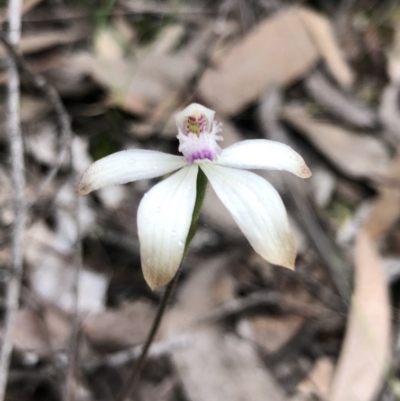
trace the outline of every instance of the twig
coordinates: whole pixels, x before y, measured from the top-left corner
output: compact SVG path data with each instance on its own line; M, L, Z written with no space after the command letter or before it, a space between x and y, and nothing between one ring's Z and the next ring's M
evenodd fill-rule
M6 111L7 109L7 125L10 145L11 163L11 171L12 181L15 193L15 202L14 206L15 216L14 230L12 236L12 253L11 266L12 274L8 283L6 293L6 308L4 320L4 328L3 341L0 356L0 401L4 400L5 396L11 353L13 348L13 332L16 315L18 309L23 267L23 239L26 221L25 198L24 194L25 182L24 161L23 142L20 128L19 91L19 78L17 66L14 59L11 56L8 60L7 70L8 74L7 87L8 91ZM9 14L9 40L14 45L18 45L20 39L21 19L20 21L21 9L21 0L9 0L8 6Z
M304 229L305 233L326 267L328 272L340 295L343 302L343 308L347 309L350 301L352 292L350 275L351 269L348 262L337 245L328 234L324 230L318 218L318 216L310 205L311 203L306 195L303 187L292 177L287 177L287 184L290 189L288 192L288 201L292 208L296 212L296 216Z
M305 321L290 340L277 351L274 353L267 356L266 361L268 366L272 369L277 369L276 365L286 361L288 357L292 358L300 353L300 351L316 343L315 338L322 331L337 331L342 330L345 326L346 316L330 312L326 312L312 319Z
M342 305L345 310L347 309L352 292L349 274L352 270L347 259L337 245L322 227L322 222L315 210L310 205L313 203L308 199L308 195L306 191L306 184L302 183L296 178L289 176L283 181L287 190L287 197L291 207L289 209L293 210L311 243L323 262L325 267L341 297ZM268 132L269 138L280 141L293 146L284 128L278 121L277 115L281 106L280 99L275 100L271 103L272 98L266 97L265 101L260 104L259 111L260 118L266 133Z
M325 285L310 275L303 272L297 271L299 270L294 271L287 269L280 269L279 271L282 275L298 282L305 286L312 296L319 300L324 306L330 309L342 312L347 311L343 307L343 303L340 297Z
M116 352L83 364L82 368L85 373L92 373L101 367L105 366L110 367L118 367L139 358L143 349L143 345L138 345L128 349ZM177 349L187 346L190 341L188 335L183 334L171 340L156 342L150 346L147 356L147 358L156 358L168 354Z
M290 313L307 318L315 317L327 312L327 308L316 306L312 304L293 299L276 292L270 292L260 291L251 294L243 298L239 298L229 301L212 311L194 323L197 324L211 323L237 316L259 307L277 306L283 309L286 313Z
M67 366L67 358L64 352L59 352L53 355L52 359L52 363L46 363L38 365L35 369L13 369L9 376L9 384L17 385L23 381L40 381L44 379L54 378L55 381L58 378L59 372L64 371ZM97 370L104 367L117 368L137 359L140 355L142 349L142 345L138 345L133 347L91 360L82 364L81 368L84 373L90 375L95 374ZM176 350L186 347L191 343L190 334L184 333L172 339L155 342L150 346L148 354L149 359L156 359L168 355ZM25 356L22 353L21 357Z
M75 401L75 387L74 383L75 369L77 362L79 340L80 324L78 317L79 305L79 282L82 265L82 255L79 218L79 201L78 197L72 189L74 196L72 204L72 214L75 220L76 234L75 251L74 253L75 257L72 294L73 292L73 308L72 323L68 353L68 365L66 374L65 389L65 401ZM72 161L72 152L70 147L70 157ZM72 180L74 176L73 172L71 178Z
M141 370L147 357L148 352L151 345L160 326L161 322L163 316L172 294L179 275L179 270L175 275L171 282L167 286L162 299L155 318L150 331L143 346L141 354L134 368L131 372L122 389L119 395L117 396L116 401L123 401L127 400L135 388L139 379Z
M208 7L195 7L177 3L175 3L180 5L175 7L169 4L165 4L158 2L153 2L149 1L143 2L139 2L125 1L120 4L121 10L115 10L113 14L116 15L137 15L146 14L154 17L171 18L178 20L184 20L196 22L203 18L214 16L216 12Z
M310 74L304 81L305 88L309 94L331 114L357 127L372 129L377 125L377 117L376 112L346 94L329 82L322 72L317 70Z
M17 53L12 43L0 34L0 40L6 48L23 73L26 74L35 87L53 108L55 113L61 140L61 150L60 150L57 162L48 173L37 191L33 201L28 205L29 209L33 209L41 201L41 197L62 166L67 160L70 150L72 138L71 124L69 116L57 91L46 80L42 75L36 74L26 62L22 56Z
M28 205L30 210L36 206L40 200L41 196L54 178L62 165L67 161L71 176L70 177L71 181L75 181L73 164L72 149L72 134L70 118L58 93L46 80L42 75L35 74L23 58L15 50L13 43L0 34L0 40L4 45L12 57L13 60L29 78L33 84L42 94L54 109L62 140L62 147L59 154L58 163L51 169L36 193L35 200ZM77 316L78 308L78 288L80 272L82 264L81 255L81 249L79 223L79 205L78 198L74 193L72 184L71 190L74 194L74 199L71 206L72 215L74 216L76 229L75 256L73 285L74 303L73 307L74 311L71 332L69 352L69 365L67 371L66 379L65 400L70 401L75 399L74 388L74 377L75 361L77 352L79 329L79 324Z
M382 93L378 112L379 114L380 121L385 128L385 130L383 134L385 139L392 145L397 147L400 142L400 136L399 132L400 124L400 111L398 105L398 99L400 91L400 86L396 83L389 83L384 89Z

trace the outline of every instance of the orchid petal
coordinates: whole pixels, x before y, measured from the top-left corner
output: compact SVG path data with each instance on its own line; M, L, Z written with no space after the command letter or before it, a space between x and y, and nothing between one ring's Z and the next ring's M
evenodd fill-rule
M84 172L76 189L77 194L85 195L104 186L122 184L142 179L147 179L157 177L169 173L188 164L183 157L168 154L156 151L137 149L132 149L114 153L95 162Z
M138 211L138 230L143 274L148 285L153 289L166 285L175 275L180 265L183 256L186 239L189 231L196 197L196 182L198 170L198 166L194 164L182 169L155 186L146 194L140 203Z
M223 150L216 163L222 166L245 169L261 169L284 170L288 171L301 178L307 178L311 176L311 172L300 155L288 146L282 143L274 141L261 139L242 141L228 147Z
M206 175L219 198L226 207L256 252L271 263L293 269L296 252L284 205L278 193L269 182L254 173L237 169L225 167L209 163L204 163L200 165Z

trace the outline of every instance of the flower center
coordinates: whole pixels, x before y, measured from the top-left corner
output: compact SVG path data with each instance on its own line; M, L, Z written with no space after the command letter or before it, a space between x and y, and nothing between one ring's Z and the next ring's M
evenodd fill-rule
M197 104L192 104L175 116L178 129L179 150L184 156L188 163L207 161L216 161L221 152L221 148L218 146L217 141L221 141L222 137L217 134L221 131L222 125L214 120L214 111Z

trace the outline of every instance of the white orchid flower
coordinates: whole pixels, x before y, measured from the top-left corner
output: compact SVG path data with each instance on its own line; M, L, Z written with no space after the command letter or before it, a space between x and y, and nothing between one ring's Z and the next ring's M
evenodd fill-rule
M77 194L87 194L101 187L157 177L176 171L145 194L138 208L138 230L143 274L149 286L153 289L166 285L175 275L183 258L185 242L189 232L196 196L196 181L199 168L204 172L219 198L227 208L255 251L270 263L293 269L296 252L284 205L278 193L271 184L253 172L245 171L249 169L286 170L303 179L312 175L301 156L285 144L264 139L248 140L237 143L222 150L216 142L223 139L218 134L221 130L221 125L214 120L215 112L199 104L191 104L175 116L178 132L179 150L184 156L178 156L155 151L135 149L117 152L93 163L83 174L77 188Z

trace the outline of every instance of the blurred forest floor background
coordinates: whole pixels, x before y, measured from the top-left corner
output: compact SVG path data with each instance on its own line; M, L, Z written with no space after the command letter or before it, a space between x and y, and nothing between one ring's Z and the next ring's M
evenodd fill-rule
M24 265L20 303L12 339L13 349L6 400L26 401L63 400L68 360L73 361L74 399L113 401L136 359L150 327L163 291L152 292L142 278L136 224L137 203L154 182L144 181L100 190L76 202L74 187L78 176L92 161L121 149L142 148L178 153L173 115L194 100L216 111L216 119L223 122L223 147L245 138L267 138L287 143L302 155L314 174L306 182L280 172L260 172L280 191L287 208L298 248L296 271L272 266L257 256L210 188L204 205L198 230L184 264L179 283L132 400L187 401L389 401L400 400L400 219L400 2L393 0L280 0L164 1L114 0L102 1L24 0L19 51L35 74L42 74L61 96L71 119L74 137L65 136L55 116L54 107L34 85L32 78L21 72L21 121L26 169L27 226L24 243ZM0 309L5 315L4 289L10 280L10 243L15 217L5 120L7 49L0 46L0 152L0 250L1 278ZM1 1L0 18L3 33L7 31L7 6ZM73 327L80 329L77 345L70 341ZM80 269L77 254L81 248L83 257Z

